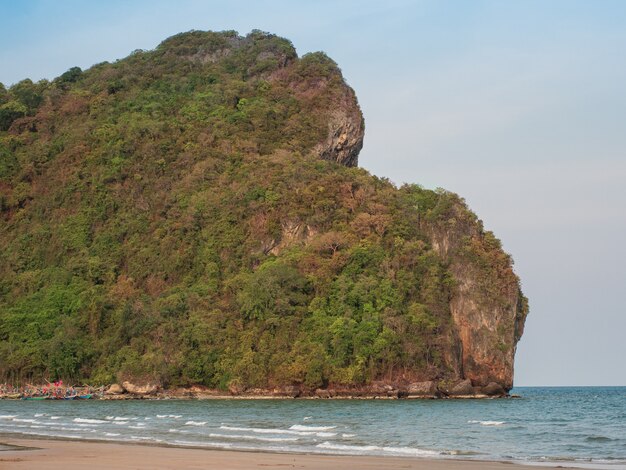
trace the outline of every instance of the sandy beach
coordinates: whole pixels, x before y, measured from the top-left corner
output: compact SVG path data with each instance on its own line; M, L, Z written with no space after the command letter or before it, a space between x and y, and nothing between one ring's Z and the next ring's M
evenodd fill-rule
M292 468L316 470L364 469L391 470L399 469L430 470L497 470L523 467L511 463L478 461L421 459L407 458L342 456L225 451L112 443L80 442L57 440L23 439L4 438L2 442L9 445L28 447L28 450L9 450L0 452L0 469L41 469L54 470L87 469L91 470L120 469L222 469L226 470L263 469L277 469Z

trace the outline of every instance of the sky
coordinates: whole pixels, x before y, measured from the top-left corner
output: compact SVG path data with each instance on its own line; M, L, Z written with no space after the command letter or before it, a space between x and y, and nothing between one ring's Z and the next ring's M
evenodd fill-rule
M23 79L52 79L73 66L87 68L96 63L123 58L135 49L152 49L168 36L188 30L238 30L242 35L256 28L289 38L301 54L321 50L334 59L357 94L366 122L365 144L358 164L397 183L418 183L428 188L441 187L461 195L512 255L531 309L516 357L515 385L626 385L626 2L605 0L532 1L358 0L275 1L111 0L105 2L0 0L0 82L9 85Z

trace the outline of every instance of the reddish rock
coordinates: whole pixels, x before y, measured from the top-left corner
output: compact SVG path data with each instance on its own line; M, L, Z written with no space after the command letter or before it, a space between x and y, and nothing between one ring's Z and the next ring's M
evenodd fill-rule
M139 385L126 381L122 383L122 387L129 393L135 395L154 395L158 391L160 387L156 384L150 383Z
M450 396L467 396L474 395L474 389L472 383L470 379L465 379L454 385L450 391Z
M110 395L117 395L122 394L125 392L124 388L120 385L116 383L111 385L110 385L106 391L105 390L105 394Z
M423 382L416 382L412 383L407 387L406 391L409 398L416 397L414 398L423 397L435 397L438 395L438 391L437 384L433 381L427 381Z
M490 382L489 384L484 387L482 387L481 391L484 395L491 396L506 396L506 392L502 386L497 383L493 382Z

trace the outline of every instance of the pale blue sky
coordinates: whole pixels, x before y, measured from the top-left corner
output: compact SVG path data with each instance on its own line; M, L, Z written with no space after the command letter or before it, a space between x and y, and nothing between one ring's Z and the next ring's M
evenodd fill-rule
M415 182L431 188L443 187L461 194L513 256L532 309L516 360L516 385L626 385L626 319L624 301L626 279L626 2L622 1L366 1L154 1L0 1L0 81L8 85L24 78L53 78L74 65L86 68L95 63L124 57L134 49L151 49L169 35L192 29L236 30L243 34L258 28L290 38L300 54L322 49L339 63L349 83L355 88L366 118L366 141L359 163L373 173L400 182Z

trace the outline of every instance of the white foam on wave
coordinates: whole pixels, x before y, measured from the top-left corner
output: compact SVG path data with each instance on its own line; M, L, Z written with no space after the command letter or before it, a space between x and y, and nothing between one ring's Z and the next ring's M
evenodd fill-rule
M114 436L118 436L121 434L119 433L113 433L107 432L106 431L105 436L116 437Z
M82 418L76 418L72 420L74 421L73 422L79 423L92 424L103 424L107 422L108 421L96 419Z
M299 439L296 437L265 437L245 435L224 434L214 433L210 433L209 436L210 437L225 439L235 439L252 440L266 442L293 442Z
M440 452L416 448L406 447L384 447L373 445L349 445L332 443L327 441L317 445L316 447L322 449L338 451L356 454L373 454L384 453L398 455L425 456L434 456L441 455Z
M228 443L203 442L186 441L178 440L174 440L175 445L185 446L204 447L227 448L232 448L232 444Z
M291 429L283 429L261 428L257 428L237 427L222 425L220 429L232 431L237 431L258 433L267 434L283 434L303 436L331 437L336 436L336 433L323 432L309 431L302 431Z
M50 419L53 420L57 420L61 418L62 417L56 416L51 416Z
M164 441L156 438L145 436L130 436L131 439L136 440L149 441L158 442L162 442Z
M130 429L134 429L145 430L146 428L144 426L138 425L137 426L133 425L129 425L128 428Z
M168 431L168 432L173 433L188 433L191 431L177 429L173 428L170 428Z
M356 436L356 434L351 434L343 433L342 436L344 438L351 438Z
M483 426L498 426L502 425L506 423L505 421L485 421L475 420L471 420L467 422L470 424L479 424Z
M293 430L302 431L313 431L311 432L320 431L326 431L337 428L335 427L337 426L316 426L296 425L292 425L289 429Z
M33 416L35 417L39 417L46 416L46 414L44 413L37 413Z
M76 439L80 440L81 439L85 439L85 437L81 436L72 435L60 434L55 434L54 437L57 438ZM41 436L45 436L47 437L51 435L47 433L35 432L26 432L26 431L21 434L30 435Z
M0 419L12 419L17 417L17 415L0 415Z
M183 425L194 426L202 426L206 425L207 422L205 421L188 421Z
M16 422L30 423L34 423L39 424L39 423L37 420L33 419L27 419L13 418L13 421Z
M307 416L302 419L305 420L305 421L310 419L313 417L309 416Z

